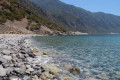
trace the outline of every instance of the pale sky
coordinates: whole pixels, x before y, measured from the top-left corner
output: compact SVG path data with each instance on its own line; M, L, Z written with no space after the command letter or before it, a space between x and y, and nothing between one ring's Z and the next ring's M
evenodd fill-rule
M119 15L120 17L120 0L62 0L60 1L64 2L68 4L71 4L75 6L80 7L89 11L94 12L103 12L112 14L117 15Z

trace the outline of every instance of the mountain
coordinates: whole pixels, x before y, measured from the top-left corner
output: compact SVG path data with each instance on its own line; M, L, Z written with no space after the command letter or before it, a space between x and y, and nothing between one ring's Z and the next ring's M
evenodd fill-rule
M45 9L41 8L42 7L35 4L29 0L18 0L19 2L25 5L35 12L39 13L41 15L47 19L53 22L58 23L56 24L60 26L65 29L63 31L67 32L65 31L70 31L71 29L69 27L62 24L60 24L60 22L56 20L57 19L53 17L55 16L52 16L49 12L48 13Z
M24 5L19 2L16 0L0 0L0 33L12 32L13 33L17 32L18 33L40 33L41 28L48 31L48 32L52 31L50 32L59 31L65 31L65 29L61 26L60 26L55 23L54 23L43 16L47 16L46 12L39 7L39 9L35 9L36 6L35 5L31 3L32 7L28 8L29 7L25 7L29 5ZM40 13L42 14L39 14L31 9L32 8L36 10Z
M51 16L47 13L47 12L40 7L36 5L28 0L18 0L20 3L26 5L28 7L30 8L28 9L34 10L34 11L39 13L41 15L45 17Z
M76 7L72 5L66 4L62 2L59 0L29 0L38 6L44 9L48 13L52 16L51 20L52 20L58 24L63 25L61 26L66 26L72 29L73 30L82 32L95 33L112 33L110 32L116 33L120 33L120 16L112 15L113 14L108 14L100 12L94 13L91 12L78 7Z

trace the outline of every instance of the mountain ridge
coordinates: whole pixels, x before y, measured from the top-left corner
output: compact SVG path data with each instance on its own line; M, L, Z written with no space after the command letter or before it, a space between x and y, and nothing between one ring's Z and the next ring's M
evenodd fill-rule
M37 5L37 6L41 6L44 9L49 13L51 14L54 19L54 22L58 23L62 23L61 24L71 28L76 31L84 32L93 33L109 33L113 32L116 33L120 33L120 16L116 16L111 14L109 14L98 12L93 13L89 11L87 11L81 8L73 6L73 5L66 4L62 2L59 0L29 0L31 1Z

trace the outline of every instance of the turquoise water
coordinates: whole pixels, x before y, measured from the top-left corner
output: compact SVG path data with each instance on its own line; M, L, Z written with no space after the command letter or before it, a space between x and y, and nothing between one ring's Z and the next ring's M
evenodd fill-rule
M105 35L101 34L103 35L89 35L71 36L41 36L33 37L34 42L38 47L44 51L47 51L51 53L56 53L54 57L52 58L55 60L54 63L61 64L61 67L65 68L64 67L63 65L67 63L71 64L75 66L79 66L81 70L81 74L77 76L80 79L86 80L89 78L94 78L98 80L120 80L120 35Z

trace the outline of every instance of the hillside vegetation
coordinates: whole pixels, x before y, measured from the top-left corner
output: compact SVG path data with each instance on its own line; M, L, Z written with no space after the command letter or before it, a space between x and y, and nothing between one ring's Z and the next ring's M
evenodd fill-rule
M31 1L37 5L37 6L41 7L46 10L46 12L50 14L53 17L50 19L57 23L62 25L65 26L72 28L72 30L81 31L81 32L96 33L108 33L112 32L116 33L120 33L120 16L116 16L111 14L101 13L103 12L93 13L89 11L87 11L81 8L73 6L73 5L66 4L62 2L59 0L29 0Z
M13 23L16 19L16 21L20 21L25 18L28 20L28 26L27 24L26 29L33 31L38 30L40 29L41 25L46 26L51 29L54 30L62 31L66 31L66 30L65 28L58 25L44 18L43 15L41 15L35 12L28 8L24 5L20 3L16 0L0 0L0 24L2 24L6 23L7 20L13 21Z

